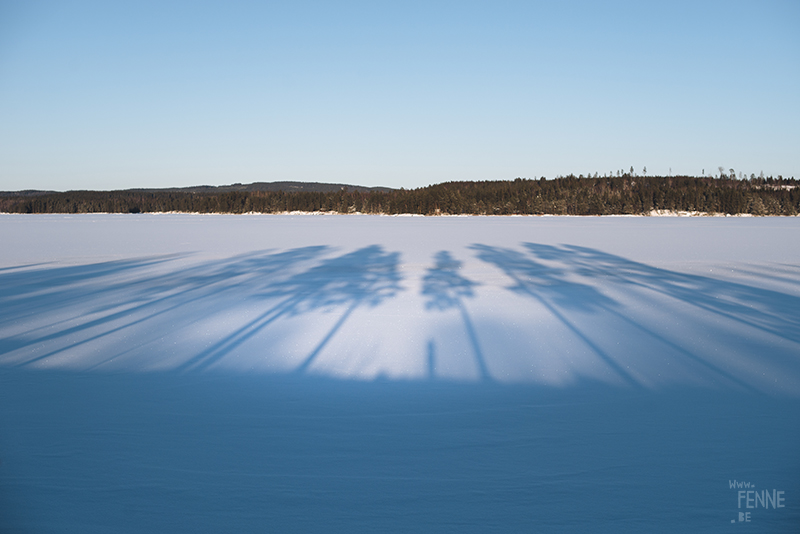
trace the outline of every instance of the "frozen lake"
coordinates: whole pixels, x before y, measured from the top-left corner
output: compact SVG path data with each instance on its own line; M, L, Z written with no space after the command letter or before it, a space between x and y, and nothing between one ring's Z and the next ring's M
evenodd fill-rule
M278 216L164 215L0 215L0 523L12 532L429 531L433 532L596 531L620 532L729 531L740 520L759 532L783 532L800 522L800 218L667 218Z

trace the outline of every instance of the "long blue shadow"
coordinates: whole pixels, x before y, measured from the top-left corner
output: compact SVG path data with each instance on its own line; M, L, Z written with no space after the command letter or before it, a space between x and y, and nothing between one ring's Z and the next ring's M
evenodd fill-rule
M540 303L629 383L636 382L614 359L566 316L571 311L606 315L649 337L694 364L700 365L718 379L741 390L754 390L752 386L729 371L692 352L677 342L669 339L624 313L619 304L593 287L575 280L585 278L601 284L608 282L642 288L642 293L655 292L711 313L710 322L715 315L793 342L800 340L800 299L791 295L702 276L679 273L653 267L589 248L565 245L560 247L530 243L523 245L533 258L514 250L483 245L472 246L479 258L498 267L515 283L509 290L534 298Z
M222 339L181 366L181 370L200 370L208 367L223 358L234 349L257 334L277 319L285 315L291 316L315 311L345 308L340 318L318 344L296 369L299 374L306 371L346 321L354 310L360 306L375 307L400 292L399 252L387 253L379 245L372 245L340 256L325 260L310 268L285 279L276 278L267 283L261 291L254 294L252 298L265 302L279 301L258 317Z
M427 297L426 308L443 311L456 308L460 314L472 348L480 379L489 382L491 378L475 328L463 300L474 297L473 287L478 286L476 282L468 279L459 273L462 263L454 258L448 251L441 251L435 254L435 265L429 269L423 279L422 294Z
M535 299L598 356L629 386L639 385L628 371L586 334L560 310L564 308L572 308L584 311L597 311L615 306L615 302L599 292L595 288L566 279L558 269L551 269L528 258L518 251L478 244L470 247L477 252L478 259L495 265L507 275L515 284L509 290Z
M97 319L83 320L81 316L58 319L0 340L0 355L30 347L114 325L88 337L25 361L24 365L47 359L64 351L155 320L160 316L180 308L201 304L208 299L245 289L261 290L285 272L294 270L318 257L327 248L319 246L300 248L273 254L258 252L223 260L210 261L189 267L169 270L165 273L151 273L146 270L158 264L178 259L175 255L71 267L64 267L0 274L0 324L9 324L28 317L58 317L75 308L82 314L102 314ZM127 275L120 280L121 273Z
M785 293L699 275L680 273L654 267L591 248L569 245L559 247L528 243L524 246L539 259L558 261L569 273L591 278L610 280L639 287L662 294L700 309L793 342L800 343L800 298Z

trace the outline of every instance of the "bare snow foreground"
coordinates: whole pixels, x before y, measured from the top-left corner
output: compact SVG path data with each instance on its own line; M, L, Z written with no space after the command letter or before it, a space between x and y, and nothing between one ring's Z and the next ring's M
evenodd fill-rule
M408 218L363 216L216 216L162 215L0 216L0 532L675 532L727 532L737 528L780 533L800 525L800 221L795 218Z

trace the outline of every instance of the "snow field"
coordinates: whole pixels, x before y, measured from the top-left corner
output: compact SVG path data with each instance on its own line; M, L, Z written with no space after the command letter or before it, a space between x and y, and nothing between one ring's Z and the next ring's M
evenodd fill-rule
M404 218L357 216L213 216L166 214L158 215L0 216L0 521L12 531L97 532L184 531L457 531L670 532L678 529L727 532L739 509L728 479L786 491L786 508L753 511L753 528L778 532L800 522L797 443L800 436L800 255L797 218Z

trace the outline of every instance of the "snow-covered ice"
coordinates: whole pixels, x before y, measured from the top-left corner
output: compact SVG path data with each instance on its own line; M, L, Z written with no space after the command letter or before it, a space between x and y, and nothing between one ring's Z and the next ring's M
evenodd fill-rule
M492 531L725 532L738 527L780 532L800 524L800 225L798 218L496 217L244 216L159 215L0 216L0 524L10 532L352 532L483 532ZM747 491L783 492L782 508L749 508Z

